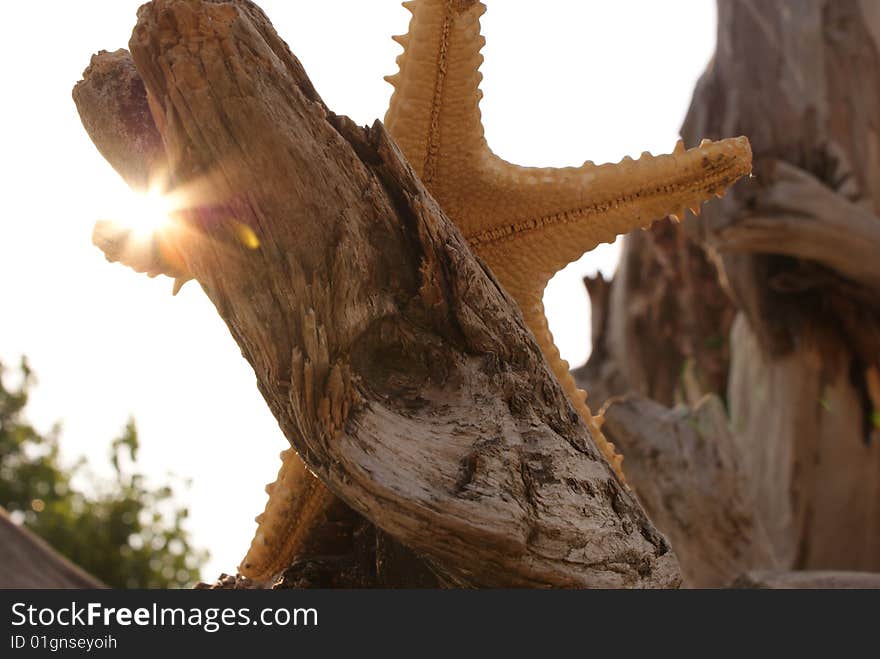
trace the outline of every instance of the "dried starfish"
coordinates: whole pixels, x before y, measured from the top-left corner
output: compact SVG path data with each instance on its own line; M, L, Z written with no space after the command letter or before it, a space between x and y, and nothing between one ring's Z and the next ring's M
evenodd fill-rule
M645 152L637 162L627 157L617 164L594 165L591 161L578 168L525 168L506 162L491 152L484 137L479 106L483 38L480 33L479 19L486 7L476 0L415 0L402 3L413 14L407 35L394 38L405 50L398 60L400 73L386 78L395 88L384 123L430 192L518 304L543 353L581 417L586 421L601 451L622 478L619 457L600 431L600 417L594 417L553 341L542 303L543 292L552 275L600 244L666 216L683 217L686 208L698 214L700 203L724 192L728 186L751 170L751 149L745 137L712 142L705 140L699 147L686 151L681 141L672 154L655 157Z
M673 153L655 157L646 153L637 161L625 157L620 163L597 166L589 162L578 168L524 168L506 162L492 153L484 138L479 107L483 39L478 22L486 7L476 0L415 0L402 3L412 14L408 35L393 38L405 48L398 60L399 74L387 78L395 88L384 122L423 182L518 304L547 361L607 459L622 480L621 458L600 432L601 419L592 414L553 341L543 309L542 295L547 282L558 271L598 245L665 216L681 218L687 208L698 214L699 204L723 193L727 187L751 170L751 151L746 137L707 142L687 151L680 141ZM294 518L287 500L305 472L294 451L285 451L278 481L266 489L271 494L253 542L240 570L248 576L266 579L285 566L296 544L294 530L306 520ZM95 241L109 257L151 274L162 272L176 278L175 291L189 276L179 259L164 264L157 248L145 259L121 249L119 232L103 224L96 227ZM320 506L323 488L312 488L306 496L316 501L296 506L302 515Z

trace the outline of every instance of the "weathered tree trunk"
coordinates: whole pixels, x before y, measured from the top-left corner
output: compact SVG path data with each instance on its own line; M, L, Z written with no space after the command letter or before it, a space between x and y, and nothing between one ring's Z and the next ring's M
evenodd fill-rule
M397 541L426 558L447 583L466 586L597 586L672 587L679 583L677 560L626 487L619 483L548 368L514 303L472 255L464 240L417 179L379 123L365 130L327 110L296 60L255 5L244 1L156 0L142 8L131 42L134 69L123 53L96 59L129 84L143 80L155 123L133 131L159 131L171 182L190 199L177 251L217 309L255 372L259 387L284 432L306 464L333 493L379 528L380 553L393 558ZM121 130L100 118L125 112L118 95L98 93L84 98L79 109L98 146L130 138L131 125ZM142 158L144 152L102 148L107 158ZM259 248L236 239L243 226L259 238ZM324 512L308 519L332 521Z
M682 132L686 141L729 134L748 135L755 155L756 180L740 183L729 196L678 227L667 224L626 240L622 264L610 288L603 282L588 282L597 318L597 351L578 376L595 400L633 392L669 405L691 406L672 411L632 395L608 408L607 436L624 451L625 470L652 518L667 535L681 560L687 584L724 585L746 571L803 569L880 570L880 376L880 272L876 256L880 247L880 15L877 3L855 0L794 0L760 3L749 0L719 0L718 48L698 86Z

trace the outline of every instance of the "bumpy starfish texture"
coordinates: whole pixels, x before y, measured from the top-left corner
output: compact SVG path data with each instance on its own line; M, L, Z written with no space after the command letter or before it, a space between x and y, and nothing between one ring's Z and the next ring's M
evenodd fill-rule
M395 88L384 123L424 183L519 306L544 355L580 415L588 423L600 449L622 479L621 458L600 432L601 418L594 417L554 343L541 303L544 289L554 274L598 245L671 214L680 219L687 208L698 214L700 204L718 194L751 170L751 149L745 137L704 143L688 151L680 141L673 154L655 157L646 152L638 161L627 158L617 164L594 165L591 161L578 168L527 168L510 164L491 152L484 137L479 106L483 39L478 21L486 6L475 0L417 0L402 3L413 14L407 35L394 38L405 50L398 60L400 73L386 78Z

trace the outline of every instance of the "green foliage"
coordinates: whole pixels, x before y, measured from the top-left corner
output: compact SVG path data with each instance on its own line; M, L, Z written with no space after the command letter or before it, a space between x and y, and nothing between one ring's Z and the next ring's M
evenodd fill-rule
M57 425L48 433L40 434L24 419L24 411L34 379L26 361L22 359L17 386L7 388L3 377L6 370L0 362L0 505L7 509L12 517L42 537L58 551L109 585L121 588L163 588L190 585L199 579L199 568L207 558L207 551L194 549L183 525L188 509L174 506L172 486L166 485L151 490L137 469L138 435L134 422L130 420L120 436L112 442L108 453L114 476L111 480L99 480L91 476L83 458L71 465L63 465L59 453L60 430ZM76 486L87 478L91 482L87 492Z

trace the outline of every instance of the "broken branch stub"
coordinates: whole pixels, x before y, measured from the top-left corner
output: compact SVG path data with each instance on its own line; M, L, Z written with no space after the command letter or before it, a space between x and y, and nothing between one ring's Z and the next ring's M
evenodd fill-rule
M90 64L83 74L84 80L74 87L73 97L86 131L101 154L133 189L146 189L152 179L165 169L162 139L152 117L145 87L128 52L120 49L113 52L102 51L92 56ZM93 111L99 107L103 111Z
M453 583L466 586L670 587L680 581L676 558L627 489L619 483L545 363L516 306L472 255L465 241L417 179L379 122L366 130L326 111L297 60L252 3L158 0L142 7L130 45L134 62L155 104L172 182L191 198L185 221L199 239L188 239L183 254L189 272L201 283L256 373L259 388L284 432L306 464L338 496L389 534L432 560ZM258 249L214 234L243 223L260 239Z

